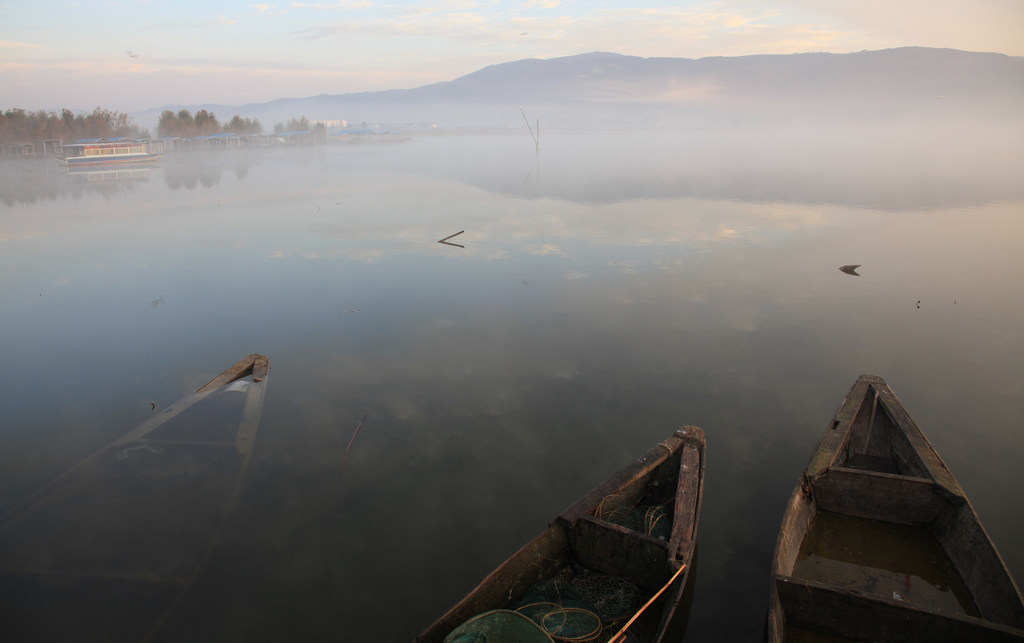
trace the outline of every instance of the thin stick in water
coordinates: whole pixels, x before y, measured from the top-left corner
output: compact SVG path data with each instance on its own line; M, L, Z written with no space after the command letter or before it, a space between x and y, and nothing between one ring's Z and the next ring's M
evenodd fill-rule
M339 475L343 473L350 451L353 445L354 441L365 421L367 416L365 414L354 432L346 450L342 465L339 471Z
M535 142L535 146L539 148L539 142L538 138L534 135L533 130L528 120L522 107L520 108L523 115L529 130L530 130L531 136ZM538 121L538 129L539 127L539 119Z

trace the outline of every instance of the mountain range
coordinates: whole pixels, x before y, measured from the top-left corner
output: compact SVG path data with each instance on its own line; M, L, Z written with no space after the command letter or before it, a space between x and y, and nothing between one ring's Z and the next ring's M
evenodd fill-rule
M265 127L301 115L313 120L344 120L355 127L362 123L432 123L442 128L523 127L520 106L531 119L539 118L546 128L637 127L723 128L784 126L836 120L949 119L1017 119L1024 104L1024 59L1001 54L914 47L842 54L820 53L699 58L647 58L599 52L543 60L530 59L492 65L456 79L415 88L282 99L247 105L167 105L134 114L136 121L149 127L164 109L208 110L224 121L234 115L259 118Z

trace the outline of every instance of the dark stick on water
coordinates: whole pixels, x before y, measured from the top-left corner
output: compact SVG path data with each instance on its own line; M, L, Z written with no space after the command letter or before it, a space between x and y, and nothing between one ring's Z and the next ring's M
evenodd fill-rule
M346 450L342 465L339 471L339 474L343 473L349 454L355 439L359 431L363 425L366 419L366 415L364 415L358 426L356 428L354 432Z

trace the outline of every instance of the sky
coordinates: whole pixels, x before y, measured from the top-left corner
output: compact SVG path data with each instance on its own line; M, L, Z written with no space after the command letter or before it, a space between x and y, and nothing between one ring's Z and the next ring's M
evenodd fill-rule
M127 113L167 105L223 104L236 106L281 98L407 88L451 80L489 65L529 58L550 58L599 51L646 57L692 58L823 51L837 53L907 46L943 47L1024 56L1024 0L791 0L787 2L756 2L752 0L639 2L554 0L429 0L414 2L359 0L237 2L222 0L136 0L100 1L0 0L0 109L89 110L97 106Z

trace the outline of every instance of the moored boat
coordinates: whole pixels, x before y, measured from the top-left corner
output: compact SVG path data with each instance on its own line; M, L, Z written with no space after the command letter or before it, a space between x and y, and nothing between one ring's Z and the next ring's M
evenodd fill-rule
M259 422L269 368L267 357L251 354L192 393L53 480L0 517L0 620L0 639L9 641L116 640L142 640L162 623L199 572L213 548L230 511L237 500Z
M56 146L54 148L59 165L69 167L124 164L137 164L152 163L164 155L153 149L153 142L149 140L136 140L125 138L101 138L82 140L72 144Z
M1024 641L1024 604L1020 591L958 482L882 378L865 374L859 378L828 425L790 499L779 532L773 564L767 632L768 642L815 640L822 636L846 640L884 642L905 641Z
M561 513L546 530L490 573L481 583L418 637L416 643L434 643L475 640L482 634L492 643L508 640L569 641L629 641L639 632L650 643L660 642L678 606L692 564L702 499L705 464L705 437L698 427L684 427Z

